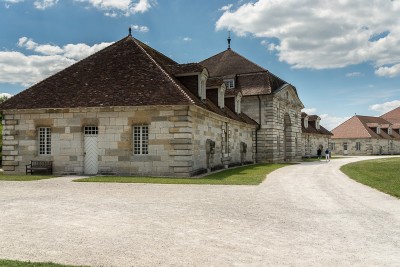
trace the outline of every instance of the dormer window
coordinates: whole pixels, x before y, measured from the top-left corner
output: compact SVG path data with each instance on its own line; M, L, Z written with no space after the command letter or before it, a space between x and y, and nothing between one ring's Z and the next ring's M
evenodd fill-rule
M221 109L224 108L225 104L225 94L226 88L225 84L222 84L220 88L218 90L218 105Z
M304 118L304 126L307 130L308 126L308 117Z
M199 76L198 93L199 96L201 100L205 100L206 98L206 83L208 76L208 74L206 70L204 69L202 73Z
M227 79L229 80L224 80L224 82L226 86L227 89L233 89L235 88L235 84L234 79Z
M238 114L242 113L241 112L241 101L242 95L239 93L235 98L235 112Z

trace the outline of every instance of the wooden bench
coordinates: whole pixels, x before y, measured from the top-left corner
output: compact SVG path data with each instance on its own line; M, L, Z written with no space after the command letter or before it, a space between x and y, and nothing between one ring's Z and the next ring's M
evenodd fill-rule
M52 161L33 161L32 159L31 164L26 165L26 174L30 173L32 175L34 172L52 174Z

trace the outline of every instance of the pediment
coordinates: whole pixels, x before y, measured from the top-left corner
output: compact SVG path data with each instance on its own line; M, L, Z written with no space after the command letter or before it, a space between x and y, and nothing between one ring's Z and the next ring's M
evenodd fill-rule
M299 98L296 90L292 85L288 84L284 84L282 87L275 91L275 96L284 101L285 101L290 105L296 106L300 108L304 108L304 106L300 99Z

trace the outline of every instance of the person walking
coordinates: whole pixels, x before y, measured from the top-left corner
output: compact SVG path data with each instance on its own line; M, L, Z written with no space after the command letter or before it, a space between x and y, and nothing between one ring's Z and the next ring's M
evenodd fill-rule
M329 148L326 148L325 153L325 157L327 162L330 161L330 153Z
M322 150L320 146L317 151L317 155L320 162L321 160L321 158Z

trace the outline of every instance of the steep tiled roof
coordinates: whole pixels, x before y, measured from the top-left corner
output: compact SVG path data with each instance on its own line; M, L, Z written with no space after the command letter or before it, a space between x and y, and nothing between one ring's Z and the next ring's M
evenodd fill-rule
M335 128L331 132L335 135L332 137L336 139L340 138L344 138L348 139L355 138L360 138L389 139L399 139L400 135L394 131L392 131L392 135L389 135L384 129L388 129L392 124L380 117L363 116L357 115L351 118ZM383 126L383 128L379 135L376 131L377 126Z
M215 77L221 77L231 75L235 75L244 73L248 73L267 72L267 70L250 61L249 60L230 49L224 51L207 59L200 62L200 64L206 67L210 71L210 76Z
M15 96L1 105L0 109L20 109L53 108L93 107L112 106L170 105L181 104L195 104L202 105L201 101L194 96L172 76L163 69L162 63L174 64L174 61L145 45L132 37L128 36L104 49L46 79Z
M380 117L392 123L400 124L400 107L398 107L386 113L381 116Z
M169 71L174 75L178 75L196 73L201 73L204 69L204 67L197 63L189 63L185 64L181 64L165 65L165 68Z
M319 125L319 129L318 130L315 126L315 123L309 123L315 121L318 119L320 119L320 117L316 115L308 115L307 113L303 112L301 114L302 120L301 125L302 123L302 133L313 134L327 135L331 136L333 135L330 131L323 127L324 126ZM309 121L307 129L304 126L304 120L307 116Z
M268 94L273 93L287 83L286 82L262 67L254 63L230 49L224 51L200 62L200 64L207 68L211 77L220 77L226 79L232 78L235 79L235 89L241 90L244 96Z

